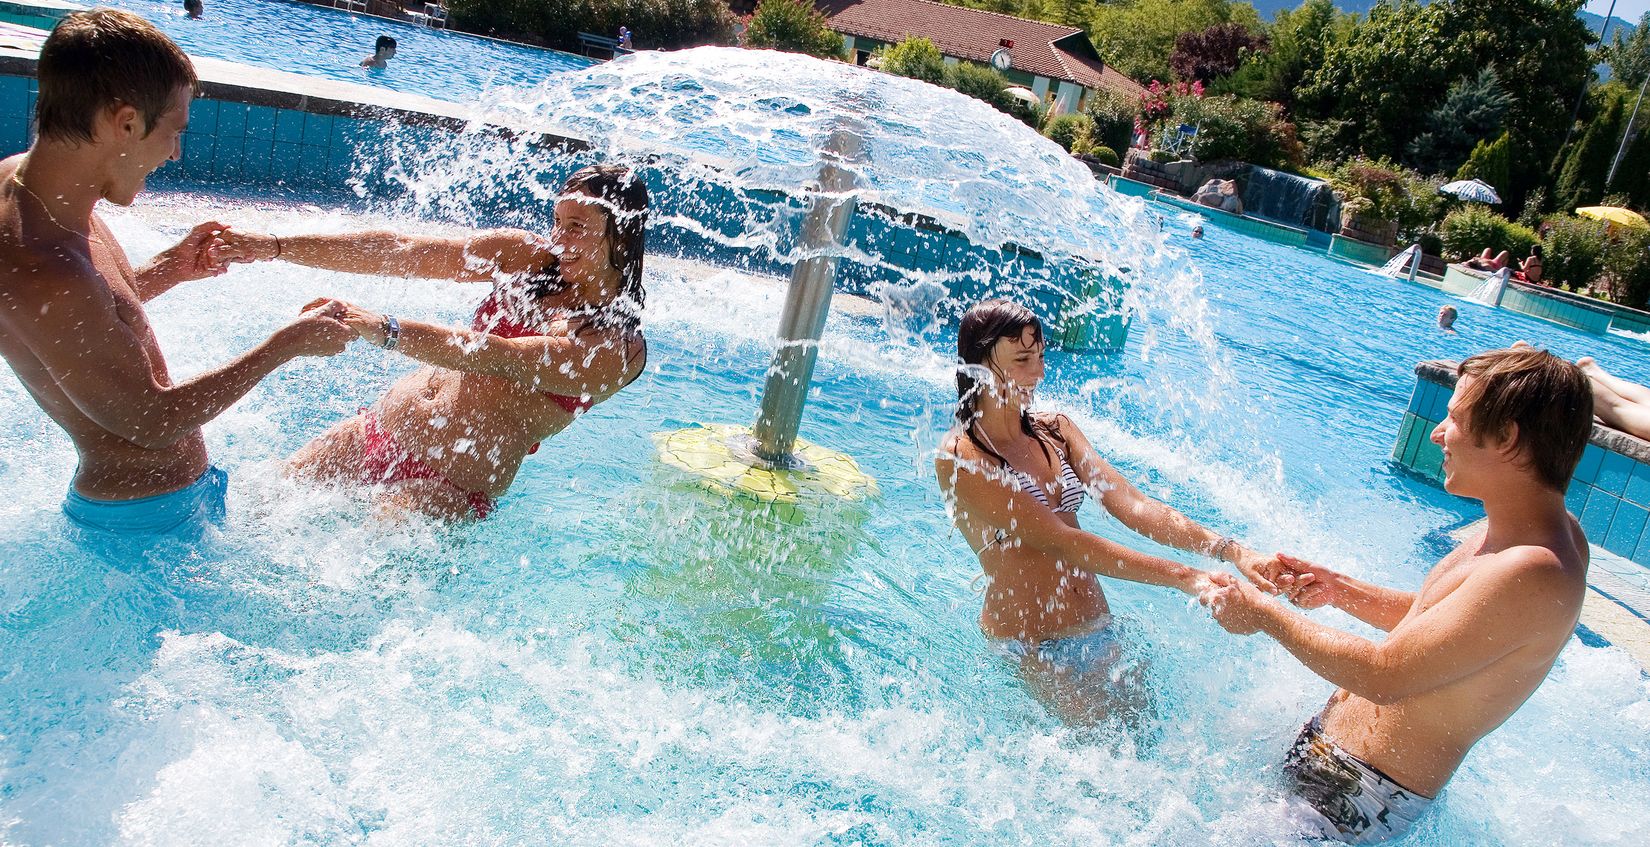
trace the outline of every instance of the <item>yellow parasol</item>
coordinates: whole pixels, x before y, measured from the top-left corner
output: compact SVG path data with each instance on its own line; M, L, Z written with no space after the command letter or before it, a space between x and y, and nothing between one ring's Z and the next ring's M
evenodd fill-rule
M1625 226L1641 228L1650 228L1650 222L1638 213L1622 207L1612 206L1594 206L1575 209L1576 214Z

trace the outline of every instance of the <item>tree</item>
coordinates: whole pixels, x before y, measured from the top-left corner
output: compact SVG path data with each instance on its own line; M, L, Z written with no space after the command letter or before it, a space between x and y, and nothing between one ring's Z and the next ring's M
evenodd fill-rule
M808 54L823 58L841 58L845 52L845 46L841 36L829 29L826 19L809 0L760 0L749 22L745 35L747 46Z
M1506 186L1510 180L1511 140L1509 133L1502 133L1494 142L1486 143L1480 140L1472 151L1469 157L1456 174L1456 179L1478 179L1494 187Z
M1492 68L1483 68L1476 77L1460 80L1451 86L1442 103L1430 113L1425 123L1427 129L1407 146L1407 163L1425 173L1447 173L1458 167L1474 149L1475 144L1482 146L1483 140L1497 135L1511 102L1511 96L1501 88L1498 77ZM1499 183L1484 179L1494 185L1507 185L1507 174L1503 172Z
M1170 60L1170 68L1178 78L1188 81L1196 80L1206 82L1232 74L1249 54L1264 52L1269 48L1267 36L1250 32L1244 25L1237 23L1224 23L1215 25L1199 32L1182 33L1176 37Z
M1510 182L1502 196L1517 207L1529 189L1544 183L1570 113L1568 106L1592 69L1588 46L1594 38L1576 14L1583 0L1437 0L1423 5L1415 0L1380 0L1366 19L1329 45L1322 65L1306 75L1297 104L1297 115L1333 124L1343 135L1332 140L1372 154L1400 156L1408 140L1409 128L1439 105L1453 81L1476 75L1482 68L1495 67L1502 89L1512 95L1503 124L1514 140Z
M993 68L971 62L963 61L947 68L946 85L951 88L985 102L999 110L1013 114L1018 101L1004 92L1010 82Z
M904 40L886 50L881 56L881 69L888 72L925 81L937 85L943 85L946 77L946 67L943 56L935 45L927 38L913 37Z
M1641 210L1650 210L1650 118L1642 108L1636 123L1635 135L1631 138L1615 173L1615 179L1606 187L1609 191L1625 195L1632 206Z
M1296 90L1307 71L1321 65L1327 44L1349 32L1355 21L1355 16L1338 12L1331 0L1306 0L1295 10L1279 10L1270 29L1270 49L1264 52L1250 53L1232 76L1214 85L1215 93L1226 93L1289 105L1293 103Z
M1170 77L1169 59L1176 39L1181 33L1203 31L1214 25L1233 22L1241 24L1251 31L1262 30L1258 14L1249 3L1233 3L1228 0L1128 0L1120 3L1097 5L1094 9L1089 29L1091 39L1106 62L1120 72L1137 80L1166 79Z
M733 20L724 0L584 0L575 4L556 0L449 0L452 28L487 35L500 35L577 50L579 32L615 33L621 24L636 32L637 46L672 49L714 43L731 43Z
M1610 67L1611 78L1630 87L1640 85L1650 71L1650 12L1645 12L1632 35L1624 39L1620 30L1616 30L1611 44L1601 48L1601 54Z
M1611 97L1600 115L1589 124L1580 141L1572 147L1560 174L1556 189L1556 201L1560 210L1568 211L1581 206L1594 205L1603 194L1605 179L1623 127L1623 103L1619 97Z

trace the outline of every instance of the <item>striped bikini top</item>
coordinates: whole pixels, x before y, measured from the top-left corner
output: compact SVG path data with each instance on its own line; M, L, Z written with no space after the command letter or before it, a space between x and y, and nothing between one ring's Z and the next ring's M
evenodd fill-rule
M1031 495L1041 503L1058 513L1074 513L1078 511L1085 497L1086 490L1065 457L1061 454L1060 461L1061 468L1058 482L1061 492L1061 498L1058 505L1051 505L1044 488L1033 479L1030 475L1011 466L1007 466L1009 473L1020 491Z

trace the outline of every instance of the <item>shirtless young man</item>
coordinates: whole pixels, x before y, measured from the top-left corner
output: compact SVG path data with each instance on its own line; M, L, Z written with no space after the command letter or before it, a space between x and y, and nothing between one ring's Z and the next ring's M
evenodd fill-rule
M0 162L0 353L43 410L66 431L79 452L79 466L63 509L81 526L127 534L165 533L222 512L225 477L209 465L200 429L283 363L300 356L340 353L354 333L337 318L343 306L329 302L305 314L235 361L180 384L173 383L142 304L183 282L217 275L225 268L215 255L220 224L204 223L141 269L134 270L112 233L93 211L99 199L128 206L142 190L148 174L178 156L197 77L187 56L150 23L128 12L101 10L69 14L42 47L38 65L37 140L27 153Z
M1378 643L1323 626L1272 601L1240 580L1212 590L1202 598L1223 628L1242 635L1263 630L1320 676L1340 686L1321 713L1310 720L1287 755L1285 769L1292 792L1306 802L1319 835L1368 844L1399 836L1428 807L1476 742L1504 722L1538 688L1576 627L1585 591L1589 549L1581 528L1565 509L1564 492L1591 432L1592 396L1587 379L1575 365L1533 348L1518 348L1481 353L1462 362L1447 417L1431 436L1444 449L1445 490L1484 502L1486 526L1439 562L1414 593L1385 588L1283 556L1277 583L1303 608L1333 605L1390 634Z

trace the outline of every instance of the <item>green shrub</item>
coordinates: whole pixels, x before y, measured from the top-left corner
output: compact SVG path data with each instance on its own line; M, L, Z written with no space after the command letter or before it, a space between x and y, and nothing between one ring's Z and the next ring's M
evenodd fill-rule
M1063 147L1069 152L1083 152L1077 148L1081 145L1084 149L1090 146L1094 123L1087 117L1080 114L1066 114L1055 117L1046 126L1043 134Z
M1132 97L1106 89L1098 89L1091 94L1084 108L1084 113L1094 125L1092 137L1096 143L1115 150L1125 150L1130 147L1136 119L1140 116L1141 104L1137 97Z
M1476 255L1487 247L1493 255L1505 250L1515 260L1528 256L1530 248L1537 240L1534 232L1501 216L1480 205L1470 204L1449 214L1442 223L1442 235L1446 258L1457 261Z
M1650 297L1650 232L1642 229L1630 228L1618 232L1617 236L1607 247L1604 254L1604 261L1608 291L1615 302L1635 308L1643 308Z
M1467 160L1456 173L1456 180L1477 179L1501 191L1506 191L1510 184L1512 140L1509 134L1504 132L1494 142L1486 143L1481 140L1476 144Z
M1106 146L1095 146L1088 153L1102 164L1114 167L1120 166L1120 159L1116 151L1110 147Z
M1284 118L1279 105L1227 95L1212 97L1178 97L1173 100L1170 118L1170 125L1184 124L1199 127L1193 150L1198 159L1210 161L1234 159L1270 167L1291 167L1301 163L1305 157L1294 124Z
M1603 272L1604 253L1609 244L1607 226L1604 222L1567 215L1554 215L1547 220L1548 228L1544 241L1543 280L1552 284L1577 289L1585 287Z
M910 37L880 52L880 68L886 72L917 79L937 85L943 85L946 77L946 67L943 55L928 38Z
M822 58L842 58L845 52L845 45L841 36L830 29L824 16L809 0L760 0L750 19L745 35L746 44L751 47L772 49L806 54Z
M731 43L734 20L724 0L583 0L574 4L557 0L449 0L453 27L464 31L512 37L575 51L579 49L578 32L589 32L614 36L621 24L632 30L638 47L672 49L702 45Z
M961 61L947 68L946 85L962 93L983 101L1001 111L1016 114L1017 99L1005 93L1010 84L1002 74L990 67L966 61Z

